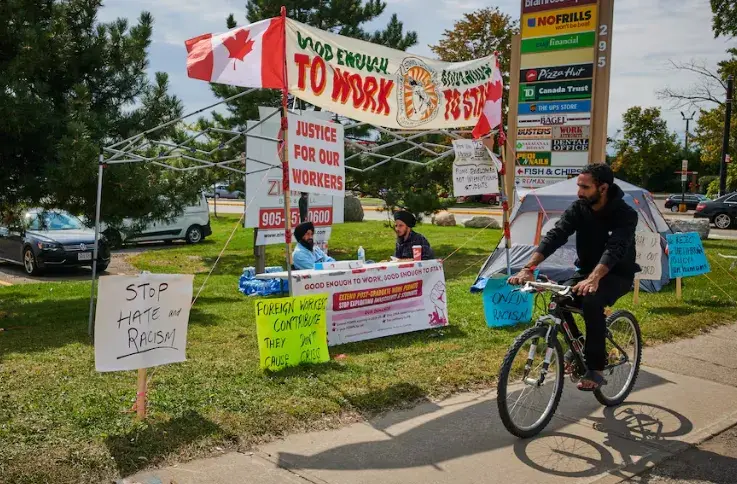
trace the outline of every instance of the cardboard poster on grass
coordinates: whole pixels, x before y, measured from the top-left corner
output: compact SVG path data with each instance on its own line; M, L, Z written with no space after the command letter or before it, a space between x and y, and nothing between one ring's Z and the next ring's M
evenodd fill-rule
M327 330L326 317L328 293L276 299L263 299L255 302L255 309L261 369L275 371L305 363L320 363L329 361L329 353L327 343Z
M102 372L132 370L185 361L188 323L193 291L193 275L161 274L142 274L135 276L106 276L99 279L95 321L95 358L96 370Z

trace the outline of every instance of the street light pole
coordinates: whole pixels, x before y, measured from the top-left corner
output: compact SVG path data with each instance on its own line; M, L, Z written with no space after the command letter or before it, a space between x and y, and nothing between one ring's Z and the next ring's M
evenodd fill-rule
M720 167L719 194L720 197L726 194L726 186L727 170L726 161L729 149L732 102L734 82L734 78L731 74L727 80L727 94L723 142Z
M679 212L686 211L685 200L685 187L687 176L687 162L689 153L688 149L689 133L689 129L690 121L694 120L695 112L696 111L692 112L690 117L686 117L686 115L681 111L682 117L686 122L684 154L685 161L682 165L682 172L681 176L682 186L682 196L681 205L679 208Z

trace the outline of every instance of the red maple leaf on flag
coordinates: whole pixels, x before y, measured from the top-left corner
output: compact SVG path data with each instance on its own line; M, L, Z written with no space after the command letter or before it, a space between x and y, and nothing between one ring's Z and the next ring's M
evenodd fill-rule
M247 54L252 51L253 47L254 41L249 39L250 31L243 29L236 31L235 36L229 36L223 40L223 44L229 52L228 57L234 59L234 71L236 67L235 59L242 61Z

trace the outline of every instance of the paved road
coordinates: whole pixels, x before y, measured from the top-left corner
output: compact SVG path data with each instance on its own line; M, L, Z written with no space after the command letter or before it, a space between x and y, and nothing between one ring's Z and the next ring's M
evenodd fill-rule
M463 213L454 213L457 224L462 224L469 220L476 215L485 215L495 217L501 224L501 215L497 207L491 207L488 209L471 209L466 212L479 212L475 214ZM239 214L243 213L243 207L242 203L233 204L232 202L228 204L218 204L217 209L218 213ZM381 221L387 220L387 213L378 211L369 207L364 207L364 220ZM720 230L712 227L710 234L710 238L720 238L737 240L737 230ZM664 217L691 220L693 219L693 212L681 213L672 213L668 211L663 211ZM664 210L663 204L663 200L658 200L661 210ZM215 208L210 204L211 213Z

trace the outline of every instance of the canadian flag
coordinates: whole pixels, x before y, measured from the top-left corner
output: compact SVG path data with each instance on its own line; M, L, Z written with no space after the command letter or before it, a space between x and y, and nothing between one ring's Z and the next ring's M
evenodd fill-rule
M502 104L503 80L499 66L498 60L497 60L491 80L487 85L487 93L482 113L477 123L472 132L473 137L477 139L487 134L502 123Z
M285 26L284 18L278 17L235 28L222 34L205 34L185 41L187 52L187 72L189 77L216 83L247 87L282 89L286 87L284 78L285 62Z

